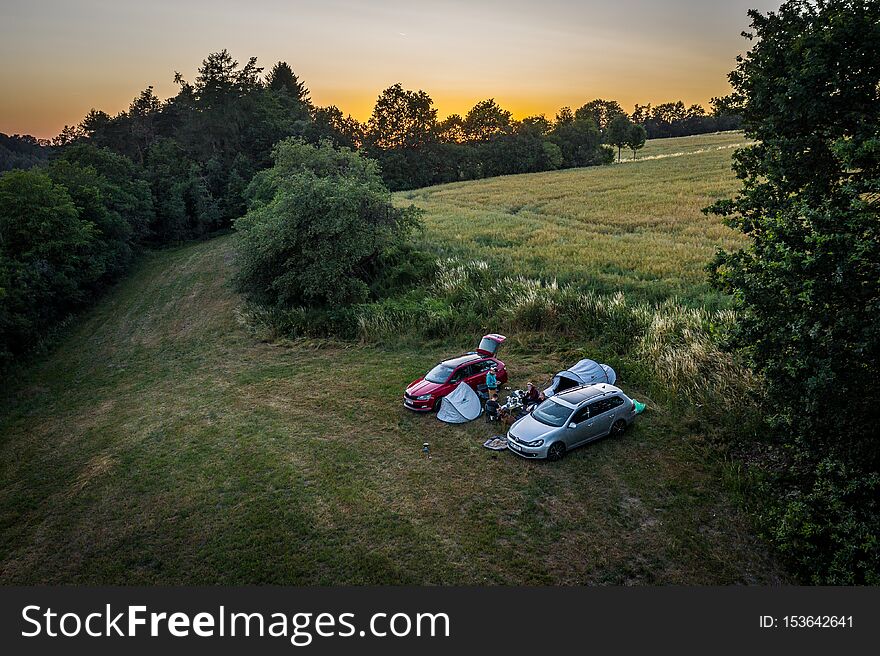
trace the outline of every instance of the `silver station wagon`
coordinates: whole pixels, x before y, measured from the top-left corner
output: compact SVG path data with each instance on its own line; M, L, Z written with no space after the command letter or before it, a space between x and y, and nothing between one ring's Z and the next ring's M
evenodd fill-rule
M587 443L610 435L615 436L621 435L637 416L635 403L618 388L608 384L595 384L570 389L549 398L536 407L530 414L517 420L508 430L507 439L509 450L524 458L559 460L567 451Z

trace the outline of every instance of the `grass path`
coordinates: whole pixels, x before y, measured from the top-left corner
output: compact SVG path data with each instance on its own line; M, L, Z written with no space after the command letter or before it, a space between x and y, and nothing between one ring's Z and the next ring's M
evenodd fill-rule
M408 583L489 584L762 583L779 581L783 576L722 491L718 467L706 457L700 423L655 405L625 437L579 450L556 465L520 461L510 454L494 455L479 446L490 431L481 421L457 428L405 412L398 400L403 385L456 347L436 345L371 348L345 344L301 343L274 345L255 340L235 318L240 301L228 288L232 236L151 255L80 322L55 351L35 363L0 402L0 583L178 584L247 583L325 584ZM517 383L544 377L562 364L563 355L543 358L514 339L505 357ZM432 443L431 460L419 452L423 440Z

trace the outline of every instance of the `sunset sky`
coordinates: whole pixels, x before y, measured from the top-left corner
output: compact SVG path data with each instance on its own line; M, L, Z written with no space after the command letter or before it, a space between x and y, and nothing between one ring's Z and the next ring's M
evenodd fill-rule
M278 59L289 62L319 105L335 104L361 120L368 118L379 91L395 82L430 93L441 116L465 112L478 101L492 96L518 118L535 113L553 115L563 105L576 107L593 98L617 99L630 111L635 102L656 104L677 99L706 105L710 97L728 92L726 74L748 44L739 34L749 26L746 11L750 6L764 11L778 7L779 1L741 0L459 0L424 2L417 0L237 0L158 0L131 2L124 0L2 0L0 11L0 132L52 137L66 124L75 124L93 107L112 114L124 110L139 91L151 84L161 99L177 93L172 80L175 70L190 80L207 53L226 48L241 62L254 55L267 70Z

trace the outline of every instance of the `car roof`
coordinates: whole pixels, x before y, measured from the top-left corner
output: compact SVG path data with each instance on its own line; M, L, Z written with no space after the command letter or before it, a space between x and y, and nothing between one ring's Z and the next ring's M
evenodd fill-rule
M443 361L441 364L454 368L467 363L485 359L484 357L478 354L475 353L471 354L467 354L451 359Z
M562 399L575 406L585 401L596 399L605 395L622 391L613 385L602 383L576 387L564 391L550 398L557 398Z

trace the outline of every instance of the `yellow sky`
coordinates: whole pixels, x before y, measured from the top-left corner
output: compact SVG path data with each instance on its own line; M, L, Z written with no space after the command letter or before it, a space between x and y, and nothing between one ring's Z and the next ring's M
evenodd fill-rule
M706 104L711 96L727 93L726 74L747 44L738 34L748 27L747 8L772 9L779 3L750 0L602 0L531 0L460 0L427 2L394 0L253 0L244 3L225 0L154 0L147 2L100 0L4 0L0 9L0 132L52 137L66 124L75 124L93 107L112 113L124 110L139 91L151 84L162 99L177 92L172 80L175 70L192 80L199 62L210 52L226 48L241 62L254 55L267 70L275 61L286 60L306 83L316 104L334 104L362 120L368 117L379 91L399 81L407 88L426 90L442 115L464 113L479 100L492 97L518 117L540 112L552 117L563 104L576 107L593 98L616 99L630 110L634 103L677 101Z

